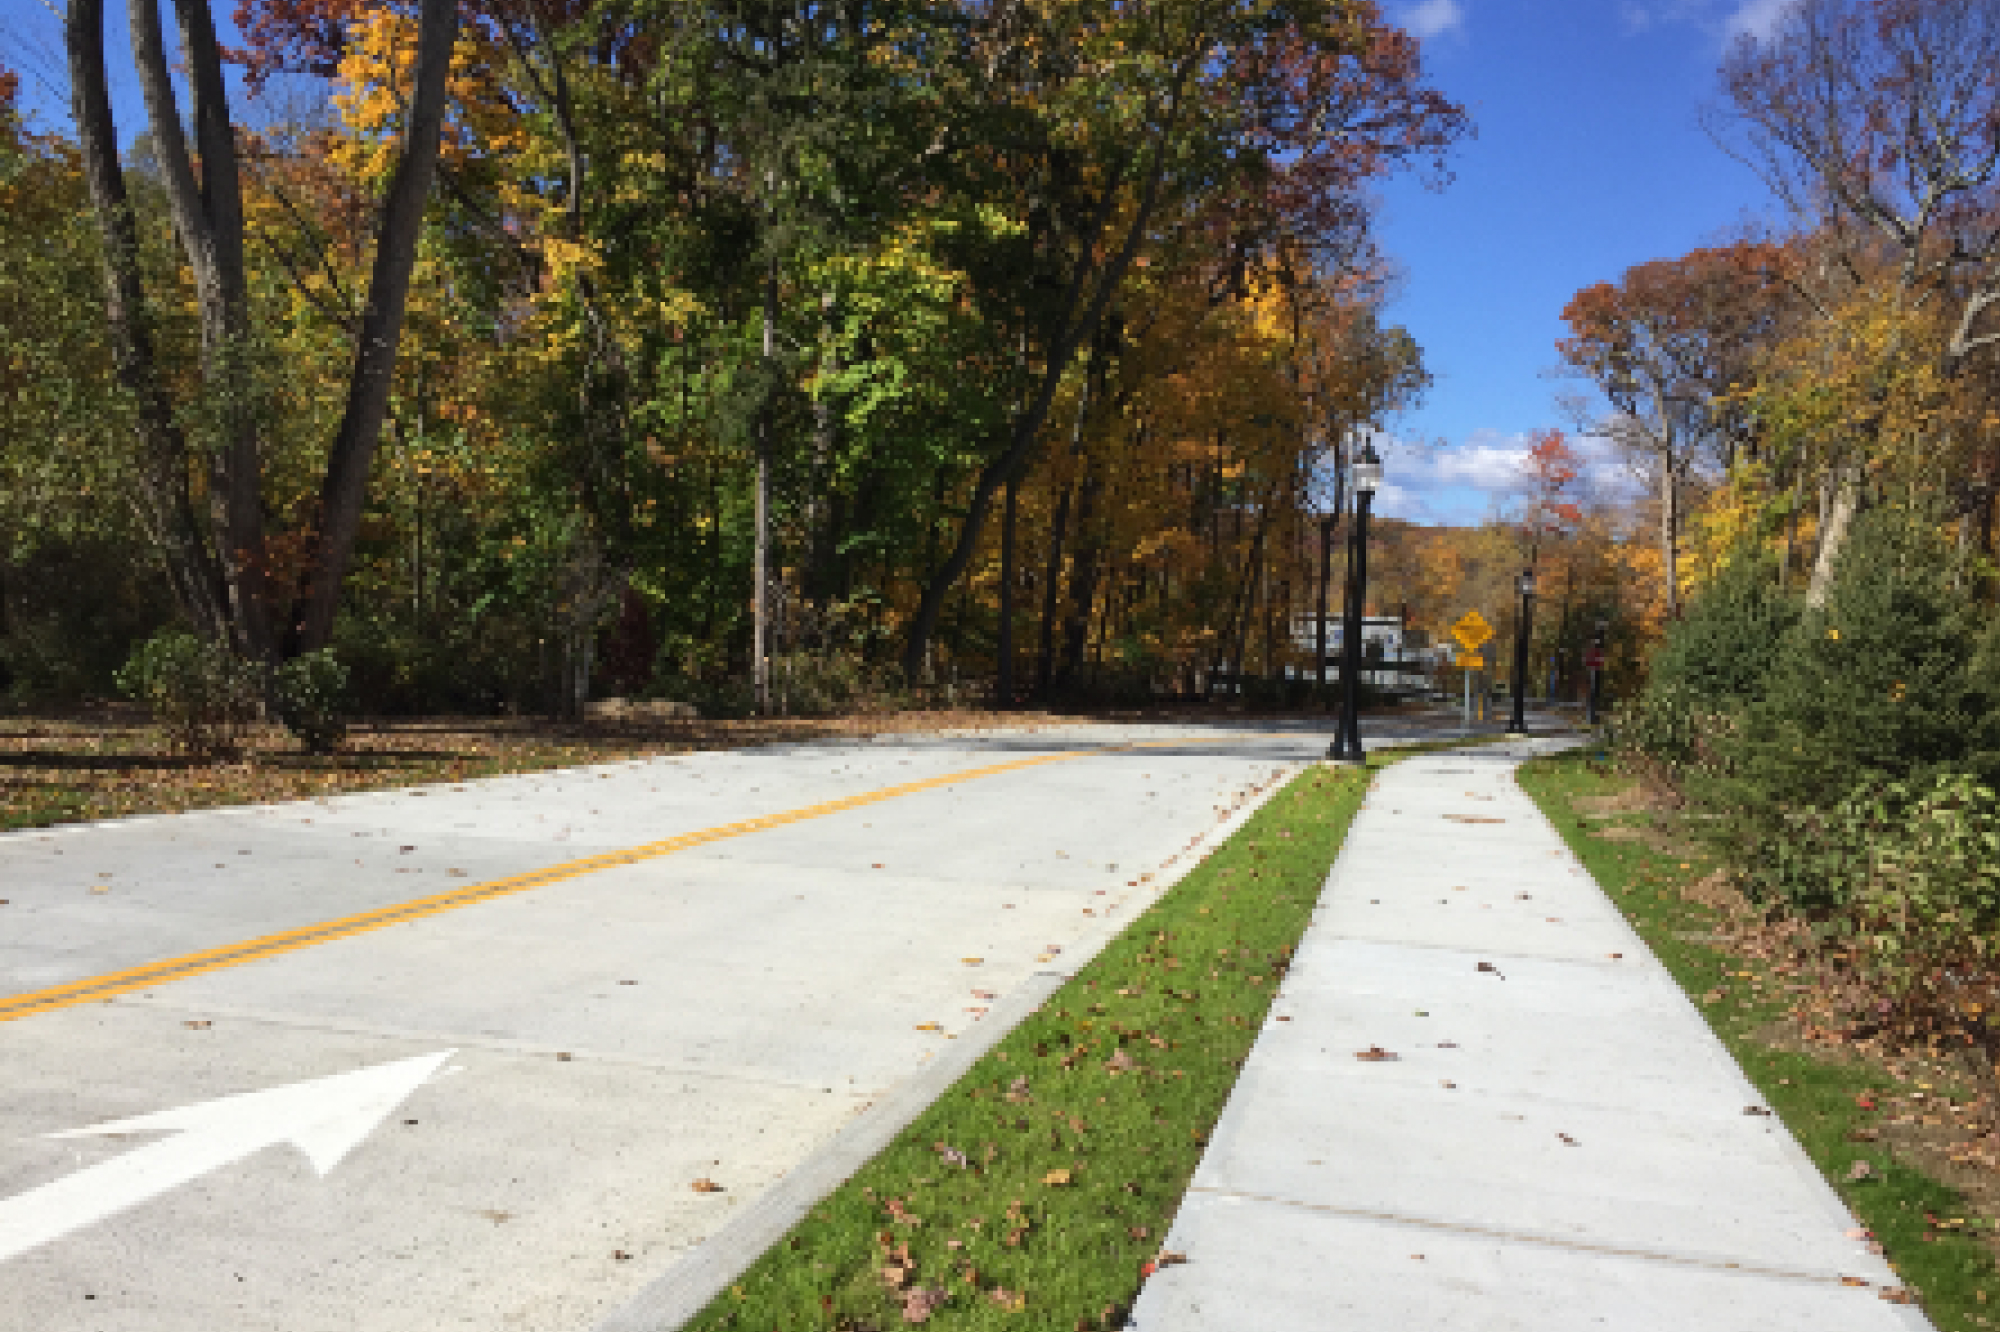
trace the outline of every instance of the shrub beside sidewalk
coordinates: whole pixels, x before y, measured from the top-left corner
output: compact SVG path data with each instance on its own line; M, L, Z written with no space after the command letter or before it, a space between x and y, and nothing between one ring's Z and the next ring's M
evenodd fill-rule
M808 1329L849 1332L924 1324L951 1329L1120 1328L1149 1264L1173 1261L1160 1244L1266 1014L1368 783L1364 771L1317 767L1298 777L993 1050L687 1326L691 1329Z

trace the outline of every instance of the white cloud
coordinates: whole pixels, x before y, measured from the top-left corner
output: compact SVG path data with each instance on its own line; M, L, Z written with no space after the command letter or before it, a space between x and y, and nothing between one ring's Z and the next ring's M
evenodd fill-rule
M1725 22L1724 26L1727 39L1732 43L1740 37L1747 36L1760 43L1769 43L1785 14L1795 6L1798 0L1742 0Z
M1376 442L1384 461L1385 480L1376 500L1375 511L1386 516L1427 524L1477 524L1515 508L1527 490L1526 467L1530 445L1527 435L1482 428L1455 445L1427 445L1381 435ZM1600 436L1566 434L1581 463L1580 491L1613 498L1628 493L1635 482L1629 465L1610 442Z
M1464 10L1457 0L1423 0L1404 14L1401 20L1403 26L1420 41L1429 41L1450 32L1462 30L1465 18Z

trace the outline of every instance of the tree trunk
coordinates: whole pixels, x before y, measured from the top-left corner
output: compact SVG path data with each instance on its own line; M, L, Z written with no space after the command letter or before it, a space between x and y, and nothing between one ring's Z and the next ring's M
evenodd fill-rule
M775 257L768 263L763 298L762 359L766 377L756 425L756 466L754 508L752 676L756 710L761 716L770 714L769 679L769 495L775 349L777 308L777 274Z
M1019 476L1009 478L1005 491L1001 537L1001 560L996 677L996 706L1010 709L1014 702L1014 656L1015 652L1014 627Z
M343 414L331 446L310 546L315 564L307 572L305 594L293 607L287 645L301 652L322 649L331 638L342 587L358 533L370 467L391 392L394 368L424 212L435 174L447 93L446 82L459 19L456 0L421 0L415 78L403 147L376 220L374 257Z
M1861 504L1861 483L1855 468L1843 465L1830 479L1832 489L1819 536L1818 549L1806 596L1806 605L1813 610L1822 609L1828 599L1839 556Z
M138 229L119 158L103 55L103 0L70 0L64 29L82 166L99 233L105 308L117 380L134 405L140 448L135 507L141 526L160 555L179 608L199 633L213 641L227 641L230 630L225 582L193 504L188 449L160 374L140 270Z
M1661 547L1665 621L1671 622L1679 618L1678 567L1679 505L1679 480L1671 450L1661 450Z
M168 64L156 0L132 0L128 7L134 56L174 226L193 275L202 339L203 388L220 426L210 468L209 503L216 555L228 601L230 644L241 656L269 661L272 647L249 320L238 162L215 31L205 0L175 0L184 66L192 96L192 116L201 166L199 182L183 129Z
M1046 704L1052 696L1055 665L1055 628L1061 581L1061 566L1074 487L1065 483L1060 492L1051 525L1050 540L1044 570L1035 692L1038 699Z
M1079 484L1076 513L1077 553L1072 562L1070 585L1070 610L1065 622L1062 661L1057 674L1058 687L1073 687L1082 673L1092 611L1095 604L1102 552L1098 535L1093 529L1097 499L1102 487L1102 479L1086 458L1084 475Z

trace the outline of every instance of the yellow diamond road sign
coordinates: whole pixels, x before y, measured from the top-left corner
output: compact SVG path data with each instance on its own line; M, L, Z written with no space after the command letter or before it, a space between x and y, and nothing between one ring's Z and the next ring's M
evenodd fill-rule
M1477 611L1472 610L1451 626L1451 632L1467 652L1475 652L1494 636L1494 630Z

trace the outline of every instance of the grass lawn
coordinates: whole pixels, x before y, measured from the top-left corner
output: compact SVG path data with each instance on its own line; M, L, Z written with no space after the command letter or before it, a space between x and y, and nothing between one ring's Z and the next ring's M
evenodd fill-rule
M1755 933L1733 930L1727 901L1703 886L1718 866L1677 828L1678 817L1630 799L1636 785L1585 754L1574 752L1525 764L1518 777L1580 858L1704 1013L1710 1025L1873 1237L1933 1322L1944 1332L1968 1332L2000 1326L2000 1272L1995 1263L1995 1170L1979 1158L1990 1149L1991 1096L1947 1063L1845 1043L1800 1021L1811 986L1782 953L1757 946Z
M924 1323L940 1329L1119 1328L1150 1263L1161 1260L1161 1242L1261 1025L1370 778L1364 770L1318 767L1298 776L900 1134L687 1325L690 1329L820 1329L858 1332Z

